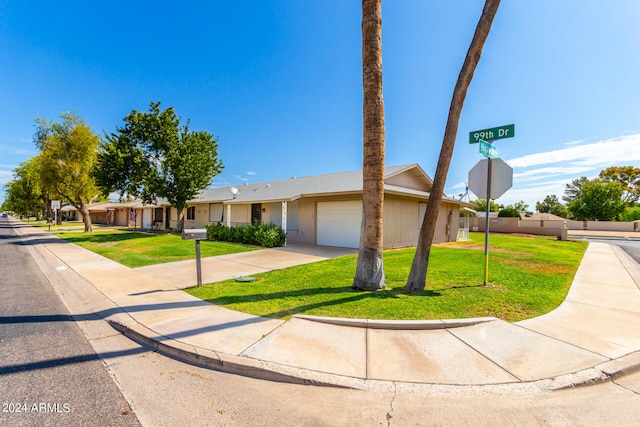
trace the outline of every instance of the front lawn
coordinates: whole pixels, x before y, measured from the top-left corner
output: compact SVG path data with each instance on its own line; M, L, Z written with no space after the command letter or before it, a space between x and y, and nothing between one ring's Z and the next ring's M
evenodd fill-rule
M383 255L388 289L375 292L354 291L351 286L356 264L356 255L348 256L257 275L254 283L239 283L232 280L185 289L192 295L218 305L260 316L287 319L296 313L322 316L376 319L445 319L493 316L512 322L541 315L554 309L564 300L587 246L585 242L561 242L554 238L492 234L490 240L489 286L483 286L484 270L484 234L472 233L470 242L433 246L426 287L424 292L408 292L403 289L416 249L389 250Z
M55 232L55 235L131 268L190 259L195 259L195 241L184 241L180 236L172 234L135 232L117 229L97 230L92 233L83 233L81 229ZM229 243L208 241L201 241L201 256L206 257L255 250L260 248L252 246Z

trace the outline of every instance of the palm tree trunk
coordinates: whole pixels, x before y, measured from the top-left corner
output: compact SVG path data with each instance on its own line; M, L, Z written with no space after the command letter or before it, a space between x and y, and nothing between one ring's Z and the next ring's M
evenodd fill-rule
M436 222L441 201L444 194L444 187L454 149L459 120L467 91L480 58L484 44L487 38L494 18L501 0L486 0L485 5L456 84L453 94L439 158L433 184L428 201L426 210L419 236L416 253L413 260L407 283L405 288L412 291L425 289L429 257L431 246L435 232Z
M354 289L367 290L377 290L385 287L385 278L383 264L383 214L384 192L384 163L385 141L384 108L382 85L382 23L381 0L362 0L362 53L364 98L363 103L363 211L358 259L353 285Z

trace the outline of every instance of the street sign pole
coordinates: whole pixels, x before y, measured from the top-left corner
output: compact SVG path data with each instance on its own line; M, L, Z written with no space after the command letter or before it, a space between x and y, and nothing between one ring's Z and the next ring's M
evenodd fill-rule
M489 249L489 236L490 218L489 220L490 212L491 181L492 173L491 175L492 165L492 158L488 156L487 179L486 204L485 234L485 239L484 256L485 260L484 267L484 281L483 285L487 287L488 281L488 271Z
M505 164L501 166L502 163L498 157L498 150L491 142L502 139L515 137L515 125L511 124L469 132L469 144L479 143L479 152L487 158L486 201L485 236L485 242L484 255L485 259L484 272L484 286L488 285L489 238L490 222L490 201L492 195L497 198L512 185L512 170ZM492 158L496 158L497 174L498 178L497 183L504 188L494 190L495 194L492 194ZM482 180L477 175L478 168L482 163L478 163L470 172L470 177L469 182L472 182L471 176L477 177L478 180ZM504 173L509 171L508 179L509 181L508 186L504 187L506 174ZM481 184L477 190L471 189L477 196L482 190Z

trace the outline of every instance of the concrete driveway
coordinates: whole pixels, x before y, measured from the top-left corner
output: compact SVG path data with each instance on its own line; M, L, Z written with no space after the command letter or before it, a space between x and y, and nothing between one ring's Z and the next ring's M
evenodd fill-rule
M289 245L287 247L267 249L210 257L202 258L202 283L211 283L290 267L324 260L350 254L357 253L357 249L312 245ZM180 289L197 284L196 265L195 259L177 262L160 264L136 268L136 271L157 280Z

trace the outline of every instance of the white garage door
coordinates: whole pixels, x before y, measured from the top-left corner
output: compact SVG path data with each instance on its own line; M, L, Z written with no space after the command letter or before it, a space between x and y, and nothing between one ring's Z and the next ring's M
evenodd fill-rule
M344 201L340 202L318 202L317 207L317 244L321 245L358 248L359 246L360 231L362 215L362 201Z

